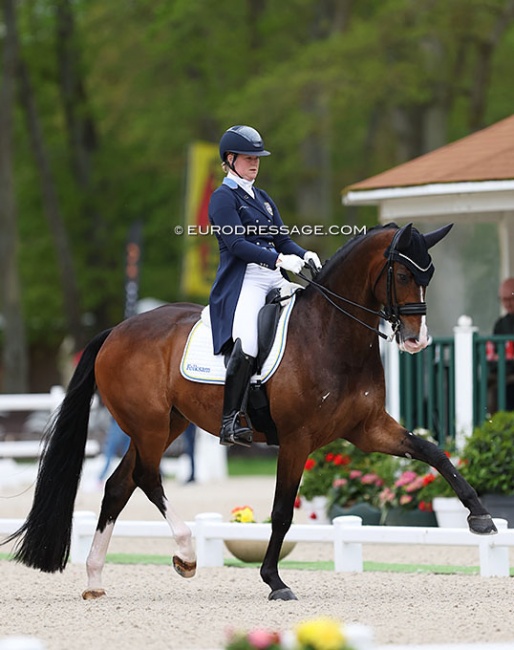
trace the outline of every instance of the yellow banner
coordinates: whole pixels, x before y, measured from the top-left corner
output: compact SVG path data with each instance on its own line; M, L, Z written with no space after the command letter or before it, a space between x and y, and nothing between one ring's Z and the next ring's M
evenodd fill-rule
M184 257L181 288L183 294L193 299L200 299L205 301L208 297L215 275L219 258L217 241L214 235L208 234L208 206L210 197L214 189L220 184L222 177L218 148L217 144L198 142L189 146L187 176L185 225L184 234Z

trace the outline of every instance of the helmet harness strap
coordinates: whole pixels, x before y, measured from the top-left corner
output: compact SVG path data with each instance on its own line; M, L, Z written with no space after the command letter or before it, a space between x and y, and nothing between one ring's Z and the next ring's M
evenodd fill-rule
M232 161L230 164L227 159L227 163L229 167L235 174L241 178L243 178L235 168L235 163L237 159L238 155L237 153L229 152L227 152L227 156L231 153L233 157Z

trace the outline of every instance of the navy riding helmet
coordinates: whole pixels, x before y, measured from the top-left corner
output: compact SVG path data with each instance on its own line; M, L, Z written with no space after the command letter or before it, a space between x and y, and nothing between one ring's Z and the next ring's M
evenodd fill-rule
M258 131L249 126L241 125L237 125L229 128L223 135L220 141L219 148L220 156L222 161L226 163L226 157L228 153L252 155L255 156L267 156L271 153L265 150L263 141Z

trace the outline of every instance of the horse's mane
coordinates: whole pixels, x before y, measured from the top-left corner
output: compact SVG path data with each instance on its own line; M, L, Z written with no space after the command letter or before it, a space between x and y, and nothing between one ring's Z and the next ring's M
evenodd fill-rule
M342 261L362 242L366 239L374 236L378 233L388 229L397 228L399 227L394 223L390 223L385 225L377 225L367 230L367 232L356 235L349 240L336 251L332 257L327 260L315 281L322 283L327 277L335 266L339 266Z

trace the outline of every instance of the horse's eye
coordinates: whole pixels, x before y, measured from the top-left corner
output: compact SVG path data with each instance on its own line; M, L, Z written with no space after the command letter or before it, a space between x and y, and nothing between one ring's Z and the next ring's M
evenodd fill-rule
M397 274L397 280L401 285L405 285L409 283L409 277L406 273L402 273L400 272L398 273Z

